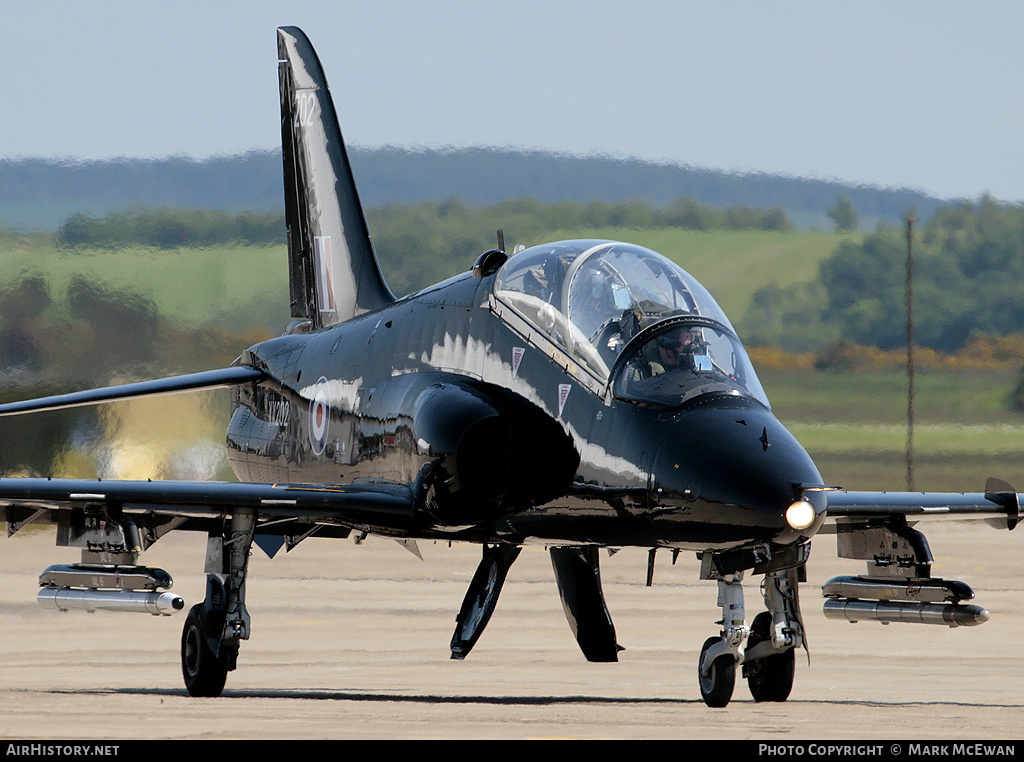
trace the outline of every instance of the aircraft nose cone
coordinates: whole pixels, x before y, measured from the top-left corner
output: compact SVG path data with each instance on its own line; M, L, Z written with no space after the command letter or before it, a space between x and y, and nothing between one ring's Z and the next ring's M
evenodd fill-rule
M652 501L666 509L677 508L696 521L704 521L718 530L722 540L753 539L785 543L813 535L823 522L826 503L823 492L802 490L801 485L822 485L821 476L810 457L783 425L766 409L750 407L709 406L682 414L658 449L652 465ZM804 528L794 530L793 523Z

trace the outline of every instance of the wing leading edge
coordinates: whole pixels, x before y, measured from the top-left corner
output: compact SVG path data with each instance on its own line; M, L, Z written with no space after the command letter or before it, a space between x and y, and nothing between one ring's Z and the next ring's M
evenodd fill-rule
M228 387L246 383L257 383L265 380L265 374L259 369L249 366L240 365L226 368L159 379L111 386L9 403L0 405L0 417L33 412L64 409L140 397Z
M828 517L834 521L872 521L898 517L911 521L942 519L961 520L983 520L999 528L1013 529L1019 521L1021 509L1019 496L1009 484L997 479L988 479L985 493L893 492L838 491L828 492Z

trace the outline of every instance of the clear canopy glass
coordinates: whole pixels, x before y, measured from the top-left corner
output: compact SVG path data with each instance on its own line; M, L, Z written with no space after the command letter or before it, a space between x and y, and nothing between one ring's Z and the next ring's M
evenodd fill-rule
M683 317L666 320L641 335L626 348L616 368L613 391L616 397L636 402L670 406L679 405L697 397L710 394L751 396L767 406L768 401L741 344L732 332L714 321Z
M675 323L684 316L700 319L710 349L716 350L713 359L699 361L691 372L710 373L714 367L722 370L737 392L746 392L765 402L763 391L725 314L702 285L675 263L644 247L612 241L565 241L526 249L509 259L496 278L494 295L539 329L547 339L590 371L601 382L607 381L624 348L644 330L670 319ZM645 342L643 348L629 347L635 361L656 353ZM662 372L649 372L643 380L639 371L632 371L635 381L646 380L675 369L661 364ZM616 393L636 394L635 384L616 384ZM675 393L675 401L694 395ZM667 378L660 381L661 388L667 389ZM660 392L653 393L659 400L666 395Z

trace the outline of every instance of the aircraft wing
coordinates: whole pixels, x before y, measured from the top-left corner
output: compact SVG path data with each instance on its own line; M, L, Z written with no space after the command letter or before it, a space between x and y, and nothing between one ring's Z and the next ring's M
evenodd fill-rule
M93 504L117 505L126 511L152 511L181 516L221 514L229 507L250 507L269 516L285 518L329 518L341 515L379 514L402 515L411 512L413 500L407 487L267 484L256 483L57 479L18 478L0 478L0 506L22 506L49 509L56 509Z
M234 507L253 508L259 518L257 533L292 536L309 533L316 527L324 534L347 535L349 528L381 523L382 519L398 530L412 518L415 502L411 489L402 485L309 485L208 482L100 480L29 478L0 478L0 520L8 521L8 533L13 534L29 522L58 523L61 512L65 515L77 508L102 509L107 516L133 519L153 539L172 529L208 530Z
M250 507L269 517L327 519L349 518L355 521L359 516L406 515L411 513L414 500L408 488L403 486L358 486L269 484L251 483L58 479L33 478L0 478L0 506L57 509L98 504L118 506L126 512L153 512L170 515L189 516L221 515L229 507Z
M9 403L0 405L0 416L14 415L32 412L63 409L146 396L169 394L206 389L228 387L245 383L257 383L265 379L265 374L259 369L244 364L226 368L147 381L137 382Z
M984 493L896 492L836 491L828 492L828 516L832 524L839 520L846 522L870 522L898 516L912 523L923 520L945 519L958 520L984 520L996 527L1012 529L1020 518L1020 499L1011 485L996 479L989 479Z
M401 527L403 517L411 517L415 502L409 487L401 485L333 485L58 479L0 477L0 518L8 521L10 535L28 522L56 522L58 513L76 508L102 508L109 515L149 516L148 525L201 529L238 507L254 508L265 524L272 523L282 532L294 530L297 522L333 524L348 527L383 518ZM33 399L0 405L0 416L69 408L118 400L261 382L266 376L260 369L238 364L228 368Z

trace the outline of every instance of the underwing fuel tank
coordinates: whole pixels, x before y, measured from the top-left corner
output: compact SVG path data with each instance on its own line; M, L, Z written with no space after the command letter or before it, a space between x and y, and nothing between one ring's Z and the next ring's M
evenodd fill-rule
M837 599L825 601L823 612L826 618L856 622L866 620L878 621L887 624L894 622L931 624L951 627L980 625L987 621L990 615L987 609L974 605L967 605L951 603L919 603L896 601L885 601Z
M42 588L37 595L37 602L44 607L63 611L74 610L94 611L99 610L140 613L168 616L184 608L182 597L156 588L170 588L173 582L169 574L161 569L132 565L84 564L58 565L49 566L40 576L39 581Z
M42 588L37 595L37 602L44 607L63 611L72 610L94 611L99 610L140 613L168 616L183 609L185 601L179 596L169 592L107 590L60 588Z
M906 578L881 579L861 576L851 577L844 576L831 579L821 588L826 598L823 612L826 618L854 622L870 620L888 624L893 622L931 624L952 627L981 625L990 618L989 611L979 606L960 602L974 598L974 592L968 585L960 581L935 578L912 579Z

